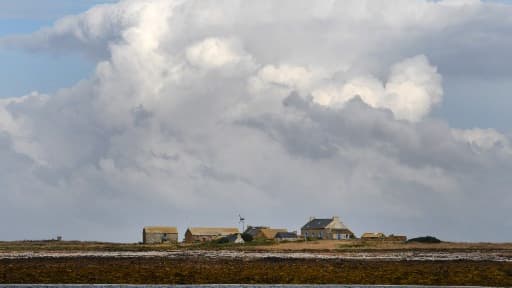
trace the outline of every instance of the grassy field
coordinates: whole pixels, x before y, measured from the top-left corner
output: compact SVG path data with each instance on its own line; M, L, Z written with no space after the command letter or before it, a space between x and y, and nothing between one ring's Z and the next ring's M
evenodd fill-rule
M274 246L265 247L262 249L290 251L338 251L342 252L347 251L403 251L401 250L410 251L479 251L512 250L512 243L457 243L453 242L431 243L405 243L397 242L375 241L347 240L343 241L329 240L323 240L321 241L297 242L282 243Z
M168 284L238 283L257 284L287 283L304 284L355 284L454 285L512 286L512 262L460 261L368 261L346 260L316 260L271 258L255 260L235 260L208 259L194 257L175 259L157 257L145 258L107 258L79 257L48 259L43 258L25 259L0 259L0 283L95 283Z
M66 241L56 241L49 240L45 241L22 241L0 242L0 252L14 252L37 251L164 251L178 249L178 245L174 244L143 245L136 243L119 243L97 242Z

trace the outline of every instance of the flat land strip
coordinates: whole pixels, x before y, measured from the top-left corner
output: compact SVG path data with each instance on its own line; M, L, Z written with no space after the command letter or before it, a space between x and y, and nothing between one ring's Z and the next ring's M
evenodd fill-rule
M221 259L187 258L180 259L163 257L133 258L77 257L77 258L0 259L0 283L74 283L78 284L87 283L173 284L201 284L224 283L270 284L279 283L302 284L353 284L452 285L504 286L512 286L512 262L474 261L376 261L308 259L292 259L272 258L252 260L233 259L229 260Z
M249 251L304 252L337 252L390 251L444 251L448 252L452 251L512 251L512 243L461 243L453 242L431 243L403 243L379 241L344 240L345 241L327 240L320 241L308 241L276 243L272 242L252 242L244 244L212 244L208 243L202 244L155 244L147 245L135 243L82 242L78 241L0 241L0 253L5 252L26 251L30 252L45 251L111 251L115 252L124 251L162 251L185 250L226 250Z
M441 243L437 244L346 241L319 241L295 243L263 243L259 245L208 244L188 245L152 245L65 241L19 241L15 242L0 242L0 283L51 283L174 284L223 284L236 283L261 284L363 284L512 286L512 244L474 243Z

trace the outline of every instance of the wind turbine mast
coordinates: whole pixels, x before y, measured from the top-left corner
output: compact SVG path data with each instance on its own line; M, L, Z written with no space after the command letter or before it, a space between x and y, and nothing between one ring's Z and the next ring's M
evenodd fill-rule
M243 217L239 214L238 217L239 215L239 223L242 224L242 234L245 230L245 218Z

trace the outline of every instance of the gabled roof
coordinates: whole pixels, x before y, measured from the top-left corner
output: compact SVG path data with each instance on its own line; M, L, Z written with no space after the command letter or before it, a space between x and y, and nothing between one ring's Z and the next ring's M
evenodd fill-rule
M260 230L262 231L261 232L264 237L268 239L272 239L275 238L276 234L280 232L287 232L287 230L285 229L267 228L264 228Z
M144 227L143 230L146 233L160 233L177 234L178 232L178 231L177 227L163 226L146 226L148 227Z
M311 220L302 227L302 229L322 229L327 227L333 220L332 218L326 219L321 219L315 218Z
M221 235L221 236L240 233L239 232L238 228L228 227L191 227L187 229L189 230L192 235L199 235L212 236Z

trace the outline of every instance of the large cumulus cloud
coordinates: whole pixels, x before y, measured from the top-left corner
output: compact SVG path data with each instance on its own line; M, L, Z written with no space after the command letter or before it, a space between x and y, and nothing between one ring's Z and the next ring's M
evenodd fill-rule
M430 117L428 113L443 101L443 73L458 74L461 63L451 60L455 54L480 56L495 48L512 47L508 36L512 23L506 17L512 10L507 6L485 4L475 1L325 1L314 3L307 1L210 1L131 0L95 7L84 14L66 17L53 26L31 34L0 39L0 46L49 53L82 53L98 64L91 77L51 95L34 94L0 101L0 181L3 185L0 207L2 238L46 237L61 233L67 238L137 241L141 226L153 224L194 225L236 225L236 215L241 212L252 223L298 228L309 215L323 216L340 215L357 233L379 229L389 233L434 234L453 240L505 240L512 236L508 214L512 199L507 188L511 186L512 150L508 137L492 129L451 129L443 120ZM477 56L466 60L464 73L478 74L476 67L498 74L510 73L510 58L494 63L479 65ZM485 42L473 43L484 36Z

